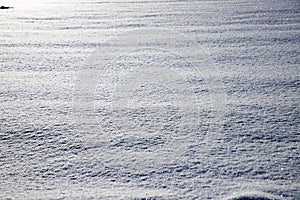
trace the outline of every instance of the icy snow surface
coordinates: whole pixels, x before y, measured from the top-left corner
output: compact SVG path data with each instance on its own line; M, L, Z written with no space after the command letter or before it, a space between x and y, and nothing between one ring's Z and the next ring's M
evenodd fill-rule
M299 96L300 3L296 0L235 1L147 0L104 0L94 1L82 0L6 1L0 3L15 8L0 11L0 156L0 199L227 199L235 200L300 199Z

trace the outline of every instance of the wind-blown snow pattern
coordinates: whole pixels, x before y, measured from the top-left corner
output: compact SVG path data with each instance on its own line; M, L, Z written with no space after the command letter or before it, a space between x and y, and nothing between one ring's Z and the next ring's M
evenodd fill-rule
M216 199L235 200L300 199L299 98L300 87L299 74L300 3L296 0L279 1L275 0L234 1L144 0L120 0L104 1L72 0L21 1L1 1L2 5L14 8L0 10L0 172L0 183L1 199Z

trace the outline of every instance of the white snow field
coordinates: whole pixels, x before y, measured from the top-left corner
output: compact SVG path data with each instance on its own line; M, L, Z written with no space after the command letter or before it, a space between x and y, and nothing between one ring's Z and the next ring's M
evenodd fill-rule
M235 0L206 1L186 0L76 0L14 1L4 0L1 5L15 7L0 11L0 199L214 199L237 200L300 199L300 136L299 129L300 55L300 2L296 0Z

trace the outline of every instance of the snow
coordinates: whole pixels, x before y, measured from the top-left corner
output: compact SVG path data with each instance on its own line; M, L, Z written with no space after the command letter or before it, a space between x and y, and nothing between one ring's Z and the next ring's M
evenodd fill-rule
M281 197L272 195L257 191L248 191L247 193L243 192L236 194L228 198L228 199L233 200L263 200L278 199L282 199Z
M7 199L279 199L300 199L299 170L300 166L299 145L300 136L299 131L299 2L295 0L281 1L268 0L264 1L191 1L183 0L107 1L67 0L27 1L2 1L1 5L10 6L15 8L0 11L0 139L0 188L2 198Z

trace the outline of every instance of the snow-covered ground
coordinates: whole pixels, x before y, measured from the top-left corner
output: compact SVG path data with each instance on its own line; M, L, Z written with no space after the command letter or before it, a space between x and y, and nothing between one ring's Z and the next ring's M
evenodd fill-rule
M274 0L234 1L145 0L95 1L82 0L12 1L5 0L0 4L15 8L0 11L0 183L1 199L206 199L300 199L299 96L300 3L296 0L278 1Z

